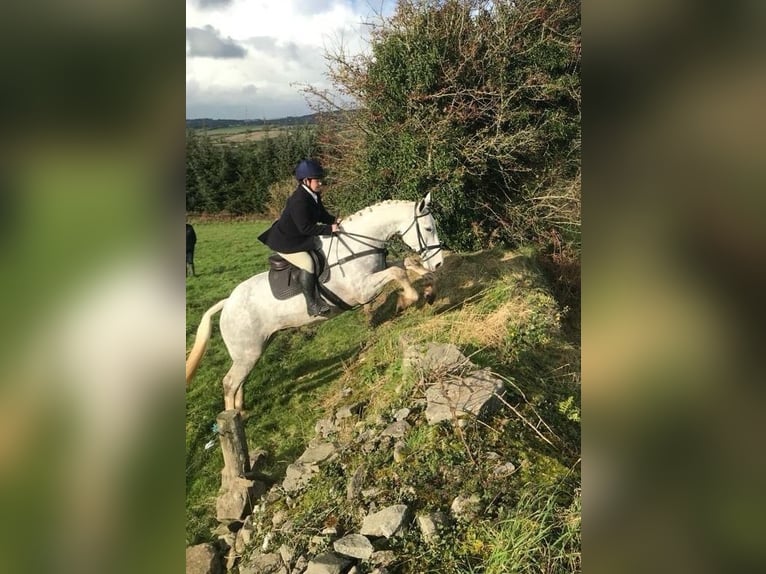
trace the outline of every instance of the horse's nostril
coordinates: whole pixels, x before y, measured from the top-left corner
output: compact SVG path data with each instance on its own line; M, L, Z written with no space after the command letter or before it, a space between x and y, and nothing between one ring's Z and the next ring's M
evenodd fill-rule
M441 268L442 262L438 262L439 263L436 263L435 267L437 270L440 266Z

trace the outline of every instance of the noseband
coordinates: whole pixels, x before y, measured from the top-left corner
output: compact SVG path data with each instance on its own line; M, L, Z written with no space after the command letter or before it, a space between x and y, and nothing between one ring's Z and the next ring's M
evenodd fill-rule
M443 249L443 244L439 243L430 245L425 242L418 219L431 215L431 211L427 210L422 213L418 214L417 209L417 204L416 202L413 222L400 234L404 236L414 224L418 242L418 252L423 262L427 261L437 255ZM434 251L425 258L424 254L433 249Z

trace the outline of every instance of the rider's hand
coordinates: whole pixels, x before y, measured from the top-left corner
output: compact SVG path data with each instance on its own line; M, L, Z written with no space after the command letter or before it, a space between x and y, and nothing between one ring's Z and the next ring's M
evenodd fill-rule
M332 233L336 233L338 231L339 227L340 226L336 223L334 224L332 224L331 231L332 229Z

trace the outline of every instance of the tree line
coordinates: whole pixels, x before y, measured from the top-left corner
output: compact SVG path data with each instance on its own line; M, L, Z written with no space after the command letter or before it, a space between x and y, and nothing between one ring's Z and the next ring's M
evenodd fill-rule
M254 128L268 126L288 126L303 125L315 123L316 119L316 114L309 114L301 116L291 116L275 119L249 119L245 120L227 119L198 118L185 120L187 129L208 130L220 128L235 127L245 128L252 127Z
M317 141L316 126L306 125L281 131L277 134L258 141L235 144L215 141L204 132L188 129L186 133L186 211L193 213L218 213L225 212L236 215L264 212L270 199L269 188L275 183L291 177L298 160L317 154Z

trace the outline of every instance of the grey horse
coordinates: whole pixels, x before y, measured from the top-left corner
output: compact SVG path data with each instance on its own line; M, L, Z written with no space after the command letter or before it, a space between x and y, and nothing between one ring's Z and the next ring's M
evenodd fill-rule
M386 267L384 253L386 241L398 234L406 244L420 255L422 265L412 266L413 270L422 273L436 270L443 263L442 248L430 208L431 197L429 192L421 201L385 201L362 210L343 220L341 229L336 236L322 238L322 248L331 267L331 277L325 285L341 302L328 301L335 307L351 308L369 302L392 280L402 287L398 307L403 308L415 303L419 296L409 281L406 270L400 267ZM218 302L204 313L197 331L194 343L186 362L186 380L189 384L201 360L210 337L212 316L220 311L220 332L233 364L223 379L225 409L243 410L243 382L254 367L271 336L278 331L328 319L320 316L314 318L308 314L305 300L301 295L280 301L272 295L268 282L268 273L264 272L247 279L234 288L229 297Z

